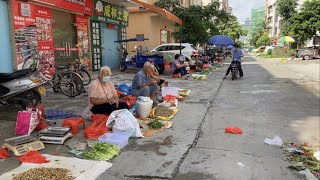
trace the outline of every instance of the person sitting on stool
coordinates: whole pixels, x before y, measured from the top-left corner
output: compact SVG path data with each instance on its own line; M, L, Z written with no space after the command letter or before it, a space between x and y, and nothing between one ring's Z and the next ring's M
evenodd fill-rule
M100 73L97 79L92 82L90 87L89 90L89 107L91 108L91 112L95 114L111 114L114 110L123 109L128 109L128 107L127 103L119 101L119 98L116 92L114 85L110 80L111 72L110 68L106 66L104 66L100 68Z

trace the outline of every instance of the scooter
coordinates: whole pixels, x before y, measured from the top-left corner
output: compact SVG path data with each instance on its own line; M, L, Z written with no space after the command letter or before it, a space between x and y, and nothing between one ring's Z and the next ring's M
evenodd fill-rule
M231 70L232 80L234 80L238 78L239 72L239 67L238 69L239 65L240 64L236 63L236 59L235 58L231 64Z
M46 94L46 87L44 86L45 82L41 79L32 77L34 74L31 69L24 69L22 70L16 71L12 73L0 73L0 103L4 105L8 105L10 106L15 105L19 105L24 108L28 106L36 106L41 100L41 95Z

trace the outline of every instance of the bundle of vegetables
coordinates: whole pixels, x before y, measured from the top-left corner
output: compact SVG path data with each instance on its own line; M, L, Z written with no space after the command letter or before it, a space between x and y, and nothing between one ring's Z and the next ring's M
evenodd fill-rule
M147 125L152 129L161 129L164 125L164 124L157 120L156 120L149 122Z
M112 145L108 143L98 143L94 145L92 150L85 152L81 155L85 158L91 160L96 160L105 161L109 160L118 155L119 155L120 151L120 147L113 145Z

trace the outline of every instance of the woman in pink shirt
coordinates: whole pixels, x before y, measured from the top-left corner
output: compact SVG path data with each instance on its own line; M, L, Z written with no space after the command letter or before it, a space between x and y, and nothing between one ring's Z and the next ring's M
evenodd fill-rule
M110 68L106 66L100 68L100 73L97 79L92 82L91 85L89 89L89 107L91 108L91 112L95 114L111 114L114 110L123 109L127 109L128 107L127 103L119 101L119 98L116 92L114 85L110 80L111 72Z

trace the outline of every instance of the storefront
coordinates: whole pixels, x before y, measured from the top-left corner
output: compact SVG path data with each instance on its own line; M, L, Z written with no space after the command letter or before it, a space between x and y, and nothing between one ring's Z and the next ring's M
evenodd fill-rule
M48 69L52 74L55 70L55 65L64 65L77 59L79 59L90 67L91 63L89 57L90 53L89 38L89 31L88 26L89 18L93 13L93 0L32 0L26 1L12 0L12 5L13 25L15 41L16 59L17 69L27 68L34 63L38 63L38 68L51 67Z
M98 70L102 66L108 66L112 68L118 67L120 58L119 49L119 44L114 42L122 38L126 35L122 33L124 28L128 25L128 11L122 7L103 1L98 0L94 0L94 14L91 21L91 28L92 60L92 64L93 70Z

